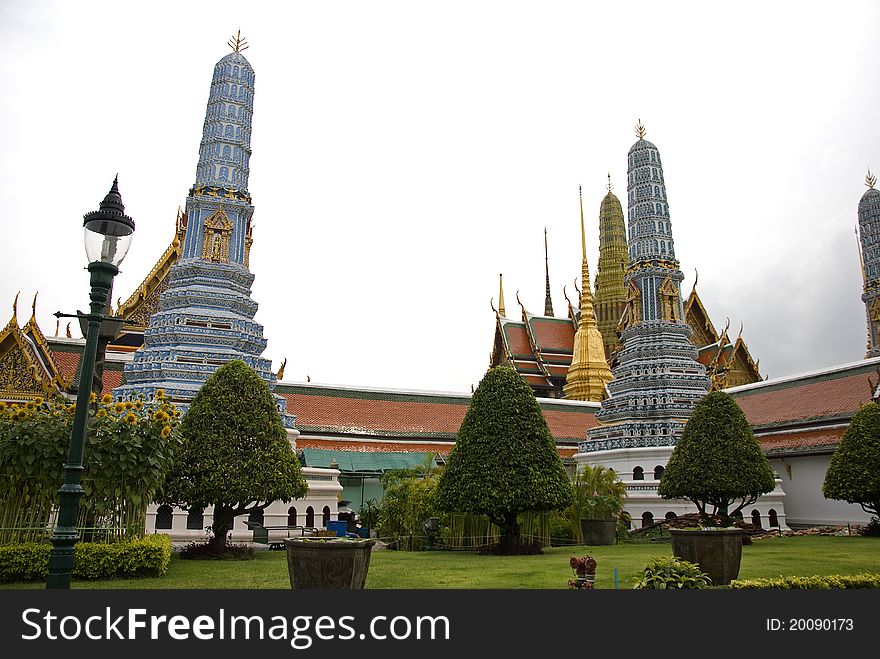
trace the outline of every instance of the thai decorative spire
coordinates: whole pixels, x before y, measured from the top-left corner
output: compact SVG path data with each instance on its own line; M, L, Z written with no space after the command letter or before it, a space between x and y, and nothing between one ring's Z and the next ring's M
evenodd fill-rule
M608 176L607 193L600 204L599 217L599 259L595 293L596 309L599 330L602 334L606 357L610 364L612 356L620 347L617 327L626 306L626 287L624 281L628 264L627 242L625 222L620 200L613 194L609 172Z
M880 356L880 247L880 196L880 191L875 190L876 178L869 169L865 181L868 188L861 198L858 205L858 230L863 278L863 293L861 298L865 305L867 322L867 339L866 358Z
M582 245L582 262L580 308L580 315L574 341L572 361L567 374L566 383L562 389L565 399L592 401L601 401L606 397L605 385L611 380L612 376L605 357L602 338L594 316L587 258L582 196L582 192L579 187Z
M144 344L125 367L125 384L113 391L118 398L153 397L159 389L185 410L200 387L218 367L236 358L245 362L273 387L277 381L269 360L260 356L267 345L262 326L253 320L259 305L250 297L254 277L248 266L254 208L248 190L251 127L255 76L251 65L241 53L247 46L239 34L228 43L233 51L220 59L214 67L200 148L195 184L190 189L181 223L185 226L181 253L168 272L166 289L159 296L159 310L151 315L144 336ZM285 414L285 400L279 397L278 404L285 426L293 428L294 417Z
M546 226L544 231L545 245L545 279L546 283L545 296L545 302L544 315L548 317L553 317L553 309L550 289L549 270L548 252L547 233Z
M499 275L499 305L498 312L502 317L506 317L506 312L504 300L503 287L503 276L501 272Z
M628 189L629 264L625 280L627 295L624 329L621 335L623 346L618 353L613 379L608 386L610 397L604 401L596 417L601 425L588 431L588 440L579 445L581 453L640 447L672 445L676 443L696 402L708 392L709 384L704 367L696 361L697 351L690 342L691 328L684 322L680 286L684 277L675 256L662 165L657 147L644 139L646 132L640 121L637 127L638 140L628 153Z

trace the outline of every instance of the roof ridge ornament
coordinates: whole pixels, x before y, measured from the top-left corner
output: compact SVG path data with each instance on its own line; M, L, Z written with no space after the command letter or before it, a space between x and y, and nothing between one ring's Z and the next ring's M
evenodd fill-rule
M639 117L637 124L635 128L636 133L639 139L639 140L643 140L646 134L646 129Z
M870 189L874 189L877 179L875 175L871 173L870 167L868 168L867 173L865 180L866 186Z
M229 47L234 51L232 52L240 53L249 47L245 39L241 37L239 29L236 35L230 38L228 42Z

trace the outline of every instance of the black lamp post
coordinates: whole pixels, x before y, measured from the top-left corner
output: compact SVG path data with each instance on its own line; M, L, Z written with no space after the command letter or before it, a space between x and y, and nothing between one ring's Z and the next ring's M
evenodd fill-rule
M76 531L79 503L84 490L80 485L90 398L92 390L96 356L102 322L107 319L104 313L114 277L119 272L118 267L127 253L135 226L133 220L124 214L124 207L118 189L118 176L98 209L84 216L85 246L89 265L91 292L90 313L84 316L89 321L85 347L81 360L80 378L67 462L65 466L65 482L59 491L60 503L56 525L51 540L53 546L50 555L47 588L58 589L69 589L74 560L74 546L79 539Z

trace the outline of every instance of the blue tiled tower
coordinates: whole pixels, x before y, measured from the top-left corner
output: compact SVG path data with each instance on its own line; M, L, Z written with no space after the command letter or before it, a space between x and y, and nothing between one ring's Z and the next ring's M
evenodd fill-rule
M195 182L186 200L185 213L186 230L182 254L169 272L168 288L161 294L159 311L152 315L144 336L144 345L125 368L125 384L113 390L116 398L152 398L159 389L185 410L200 387L220 365L237 358L251 366L273 388L276 380L270 361L260 356L266 346L262 326L253 320L258 306L250 297L254 276L249 270L249 254L252 241L251 219L254 211L248 191L249 164L255 71L240 51L247 47L238 36L229 43L233 50L215 65L206 112ZM284 398L276 397L285 426L293 428L295 417L286 414Z
M599 425L588 432L588 439L579 445L579 453L609 452L602 457L615 458L616 450L649 447L669 447L669 453L679 437L696 402L708 392L709 382L703 366L696 361L697 352L689 340L691 330L684 320L680 285L683 278L675 252L662 165L657 147L644 139L644 127L639 123L638 130L639 139L631 148L628 155L628 235L629 267L626 275L627 303L621 349L608 387L610 394L596 415Z
M866 358L880 356L880 191L875 190L876 178L869 170L865 181L868 188L858 203L858 221L864 288L862 299L866 307L867 323L867 345Z

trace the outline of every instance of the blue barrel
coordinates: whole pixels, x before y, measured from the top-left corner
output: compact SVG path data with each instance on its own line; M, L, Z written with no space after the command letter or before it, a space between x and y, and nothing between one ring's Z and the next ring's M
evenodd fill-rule
M344 520L332 520L327 522L326 528L329 530L335 531L337 537L346 537L347 526L347 522Z

